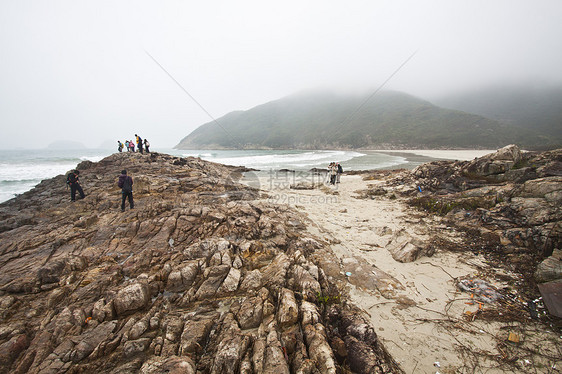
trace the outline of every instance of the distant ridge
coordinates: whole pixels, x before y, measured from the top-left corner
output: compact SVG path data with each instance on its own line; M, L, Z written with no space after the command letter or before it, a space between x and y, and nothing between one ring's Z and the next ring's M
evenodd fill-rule
M478 114L516 127L526 132L531 132L531 138L526 141L532 146L552 148L559 148L562 144L562 86L540 86L529 84L519 84L517 85L498 85L446 97L436 100L437 104L444 107Z
M235 111L216 120L220 125L214 122L206 123L181 140L176 149L209 149L234 148L257 149L261 148L282 149L393 148L495 148L514 143L526 146L524 142L530 134L519 128L481 116L460 111L440 108L426 101L404 93L392 91L381 91L365 103L367 96L346 96L323 92L300 93L260 105L246 111Z

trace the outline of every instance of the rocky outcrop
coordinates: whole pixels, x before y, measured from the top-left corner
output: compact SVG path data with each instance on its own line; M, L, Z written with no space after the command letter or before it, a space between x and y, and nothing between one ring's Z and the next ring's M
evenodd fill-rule
M562 250L555 249L551 256L547 258L539 264L535 273L535 279L539 282L547 282L562 279Z
M44 181L32 190L0 206L0 373L110 372L115 373L239 373L333 373L346 371L391 373L401 371L378 340L374 331L345 300L345 291L337 286L343 278L329 248L306 235L300 215L288 208L259 201L260 191L236 183L241 170L190 158L184 159L156 153L145 155L124 153L110 156L97 163L85 162L78 165L86 194L85 199L70 203L63 175ZM120 211L120 191L116 185L118 175L123 168L134 178L135 210ZM342 296L337 298L320 298L335 293Z
M387 178L386 182L389 193L409 198L410 204L445 217L447 223L466 232L468 248L476 252L484 252L497 264L520 273L531 291L536 293L535 280L539 282L559 279L560 275L555 269L560 264L556 254L560 251L562 239L562 149L539 153L535 152L522 152L517 146L511 145L489 155L470 161L459 162L439 161L421 165L411 172L403 172Z
M423 241L410 235L405 230L401 230L394 234L392 238L386 246L395 260L399 262L412 262L423 256L432 256L435 251L434 247Z

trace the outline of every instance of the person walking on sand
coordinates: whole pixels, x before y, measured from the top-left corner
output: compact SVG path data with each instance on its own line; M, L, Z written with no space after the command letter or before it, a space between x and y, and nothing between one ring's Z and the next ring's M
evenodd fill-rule
M79 174L80 174L79 170L73 170L68 174L67 179L67 183L70 187L71 195L71 202L75 202L76 192L80 193L79 194L81 199L85 198L85 195L81 186L79 182Z
M144 140L144 144L146 153L150 153L149 149L150 145L150 144L146 138Z
M335 162L332 162L330 165L329 169L330 179L330 184L335 185L336 180L337 168Z
M130 209L134 209L133 192L133 181L132 177L128 176L126 170L122 170L120 177L119 175L118 185L122 190L122 196L121 211L124 212L125 210L125 202L127 198L129 201Z
M340 163L337 163L336 166L336 183L340 183L340 179L342 172L343 174L343 169Z

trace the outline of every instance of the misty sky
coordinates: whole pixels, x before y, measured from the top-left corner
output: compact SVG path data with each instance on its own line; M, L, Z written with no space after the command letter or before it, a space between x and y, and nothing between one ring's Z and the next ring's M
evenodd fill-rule
M198 126L212 119L177 86L146 53L150 53L213 117L218 118L233 110L242 110L304 90L322 88L345 92L373 91L416 51L415 55L384 87L406 92L428 100L462 90L506 82L537 82L541 84L560 84L562 80L562 0L444 1L263 1L52 1L0 0L0 148L41 148L56 140L78 141L91 148L97 148L102 142L132 139L135 133L149 139L154 149L173 146Z

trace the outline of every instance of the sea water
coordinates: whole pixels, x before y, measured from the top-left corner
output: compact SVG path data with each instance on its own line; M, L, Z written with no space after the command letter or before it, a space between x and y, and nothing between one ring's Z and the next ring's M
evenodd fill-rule
M360 152L337 150L332 151L286 150L194 150L159 149L153 148L154 151L182 157L199 157L205 160L235 166L244 166L264 172L268 172L284 169L304 171L314 168L326 168L330 162L339 162L345 170L359 170L389 168L411 164L404 156L365 151ZM29 190L42 181L62 174L66 174L84 160L97 161L112 154L115 151L98 149L64 150L43 149L45 150L0 150L0 202L8 200Z
M0 150L0 202L8 200L19 194L26 192L45 179L51 178L61 174L65 174L76 167L81 162L87 160L95 162L111 154L112 150L95 150L85 149L83 150Z
M322 168L326 169L331 162L338 162L347 170L358 170L377 169L397 166L407 163L406 158L398 155L390 155L369 151L361 152L337 150L332 151L326 150L252 150L230 151L191 151L173 150L169 153L186 157L198 157L202 159L227 165L241 166L262 171L270 171L283 169L301 171L307 171L313 168Z

